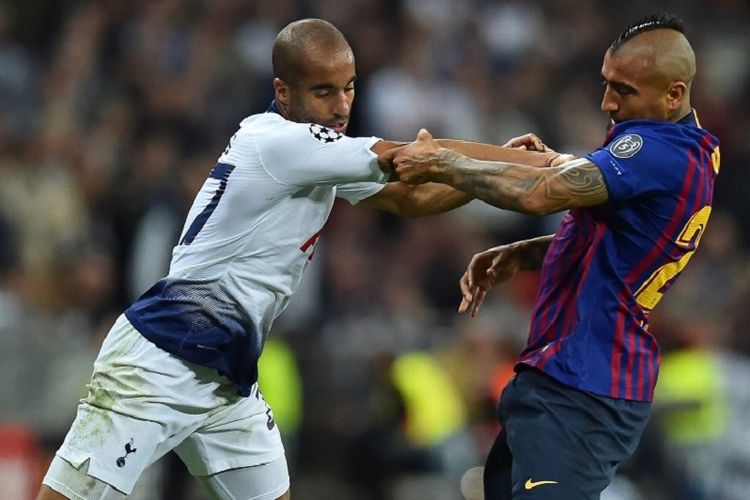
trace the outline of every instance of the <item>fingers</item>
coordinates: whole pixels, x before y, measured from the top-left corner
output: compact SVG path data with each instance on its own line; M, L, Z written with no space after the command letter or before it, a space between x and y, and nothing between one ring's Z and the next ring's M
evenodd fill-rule
M419 130L417 137L417 141L419 142L423 142L432 141L433 139L432 135L430 133L427 129L423 128Z
M559 154L549 162L549 167L556 167L573 160L577 159L576 155L568 154Z
M377 158L378 163L379 167L383 172L388 173L394 173L394 156L395 158L397 148L394 148L379 154Z
M466 296L462 297L461 303L459 304L458 313L461 314L465 313L468 310L470 310L470 316L475 317L479 310L487 294L487 290L480 288L476 288L472 297L468 300Z
M471 303L471 300L467 301L466 298L462 298L460 305L459 303L458 313L461 314L465 313Z
M413 185L434 181L439 181L438 177L442 172L438 167L438 153L440 148L433 140L432 136L428 130L423 128L419 132L415 141L399 148L390 156L385 156L384 161L390 159L391 165L385 168L390 168L389 172L394 172L402 182Z
M462 299L457 312L461 315L471 308L471 314L473 317L476 313L476 298L483 293L482 289L479 286L475 285L471 277L473 265L475 264L476 258L473 258L468 270L464 273L459 281L459 283L462 295Z
M471 309L471 314L470 312L471 317L475 317L477 314L482 304L487 293L486 289L478 289L473 301Z
M464 301L471 302L472 299L471 282L468 271L464 273L459 281L459 284L462 295L462 302Z
M532 133L528 133L521 136L515 137L506 142L503 147L527 149L528 150L543 152L553 151L549 147L544 144L539 137Z
M458 309L458 313L463 313L469 310L472 317L476 314L486 294L486 290L493 286L493 277L489 272L489 268L492 263L492 253L483 252L473 256L466 270L459 280L459 285L462 295L462 299Z

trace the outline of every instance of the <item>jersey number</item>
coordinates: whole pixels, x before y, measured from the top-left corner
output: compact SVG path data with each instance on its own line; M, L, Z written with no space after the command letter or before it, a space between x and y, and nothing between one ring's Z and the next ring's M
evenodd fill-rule
M679 247L689 249L693 244L693 250L688 251L677 261L666 264L657 269L651 276L638 290L635 294L636 301L643 308L648 311L652 310L662 298L664 285L670 282L682 271L689 261L697 248L699 242L711 213L711 206L705 206L693 215L687 223L675 242Z
M217 206L226 189L227 181L235 166L218 162L208 175L209 179L215 179L219 180L218 186L211 200L208 204L193 221L178 244L182 245L190 245L203 227Z

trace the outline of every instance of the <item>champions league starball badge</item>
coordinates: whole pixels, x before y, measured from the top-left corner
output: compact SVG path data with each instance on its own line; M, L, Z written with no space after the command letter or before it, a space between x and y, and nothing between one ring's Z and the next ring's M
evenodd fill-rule
M326 127L316 124L309 124L309 130L313 137L320 142L325 143L331 143L340 140L344 135Z
M643 140L638 134L627 134L618 139L609 146L609 149L612 155L618 158L629 158L633 156L642 148Z

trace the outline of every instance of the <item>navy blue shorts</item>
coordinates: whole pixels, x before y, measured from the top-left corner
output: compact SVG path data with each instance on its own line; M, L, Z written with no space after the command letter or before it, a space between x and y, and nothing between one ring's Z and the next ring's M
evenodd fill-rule
M637 402L608 398L571 388L536 370L529 368L519 372L503 391L498 407L498 418L503 427L488 456L485 467L484 484L486 500L513 499L596 500L611 481L618 465L633 454L644 430L650 414L650 403Z

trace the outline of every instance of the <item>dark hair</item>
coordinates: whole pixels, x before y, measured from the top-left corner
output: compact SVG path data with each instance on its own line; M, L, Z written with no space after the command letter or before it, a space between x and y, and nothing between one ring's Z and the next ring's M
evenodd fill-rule
M666 14L653 14L643 18L627 27L614 41L611 45L610 50L614 52L627 41L639 34L648 31L659 29L671 29L684 34L684 26L682 20L674 15Z

